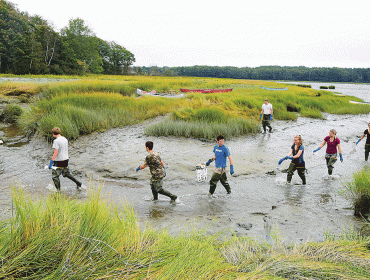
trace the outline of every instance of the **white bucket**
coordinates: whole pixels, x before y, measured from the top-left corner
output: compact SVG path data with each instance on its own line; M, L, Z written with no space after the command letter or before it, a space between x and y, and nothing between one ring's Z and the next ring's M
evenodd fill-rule
M207 166L204 164L198 164L197 166L196 164L197 180L199 182L206 181L207 179Z

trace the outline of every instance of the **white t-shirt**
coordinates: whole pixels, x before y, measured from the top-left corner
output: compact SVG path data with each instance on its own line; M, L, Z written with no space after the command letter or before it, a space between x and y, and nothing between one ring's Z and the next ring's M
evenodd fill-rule
M263 113L266 114L271 114L272 108L272 106L269 102L266 106L265 102L262 106Z
M60 136L54 140L52 148L54 149L58 149L58 154L55 160L56 161L63 161L69 159L68 152L68 141L65 137L61 136Z

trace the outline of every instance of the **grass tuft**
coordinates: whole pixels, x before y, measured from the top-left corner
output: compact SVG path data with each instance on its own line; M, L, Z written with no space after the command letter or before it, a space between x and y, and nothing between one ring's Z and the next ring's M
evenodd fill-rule
M359 216L368 216L370 213L370 169L365 167L364 169L358 172L354 173L352 181L348 182L345 186L341 194L350 200L351 200L354 210L354 215Z
M197 121L179 121L167 120L160 123L149 126L145 131L145 134L155 136L170 136L205 139L212 140L221 134L227 138L237 137L249 133L255 133L259 131L259 123L241 118L230 118L223 122L208 122L203 120Z

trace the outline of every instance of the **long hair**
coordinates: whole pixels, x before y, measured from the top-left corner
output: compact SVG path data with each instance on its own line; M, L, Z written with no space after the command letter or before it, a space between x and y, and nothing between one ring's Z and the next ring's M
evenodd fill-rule
M301 135L297 135L293 138L297 138L299 141L299 142L295 151L296 155L297 154L299 149L302 144L303 146L303 143Z
M331 129L330 132L332 132L334 135L334 141L336 138L337 131L335 129Z

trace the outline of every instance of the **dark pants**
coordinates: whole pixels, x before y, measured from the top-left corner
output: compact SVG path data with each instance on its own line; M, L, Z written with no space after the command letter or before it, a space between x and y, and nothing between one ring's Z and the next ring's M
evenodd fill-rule
M78 187L79 187L83 184L73 177L68 168L69 167L58 167L55 171L53 168L52 173L52 179L57 190L59 191L60 189L60 181L59 176L62 175L67 178L71 180L76 183Z
M162 184L163 186L163 180L151 180L150 184L154 200L158 200L158 194L161 194L171 198L171 200L176 200L177 198L177 196L172 194L168 191L164 189L163 190Z
M221 174L214 172L211 178L210 183L210 191L209 189L210 194L213 194L215 192L216 186L218 181L220 181L222 185L223 185L229 195L231 192L231 190L229 185L227 179L226 173L224 172Z
M369 156L370 149L370 145L369 144L365 144L365 161L367 161Z
M272 128L270 124L270 114L264 114L263 117L262 124L264 132L266 132L266 127L270 128L269 129L269 132L273 131L272 130Z
M328 174L331 175L332 175L332 173L334 168L334 164L337 160L337 154L326 154L325 159L326 157L326 162L328 170Z
M302 180L302 184L304 185L306 184L305 171L305 167L303 166L297 166L292 162L289 167L287 171L287 182L289 183L291 182L294 171L297 170L299 176Z

